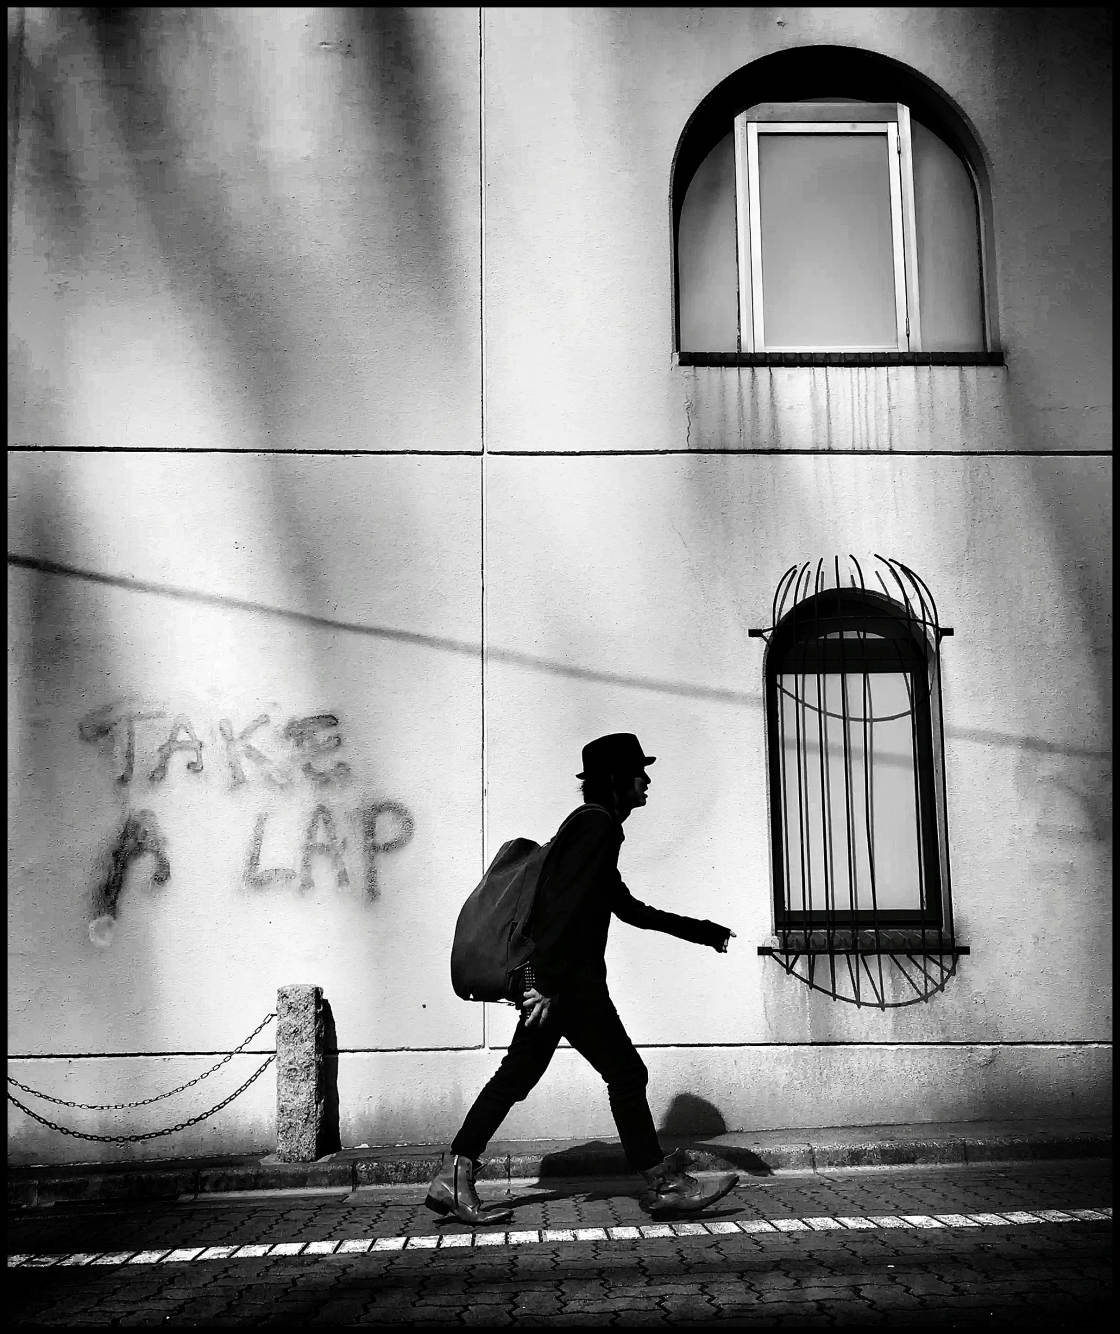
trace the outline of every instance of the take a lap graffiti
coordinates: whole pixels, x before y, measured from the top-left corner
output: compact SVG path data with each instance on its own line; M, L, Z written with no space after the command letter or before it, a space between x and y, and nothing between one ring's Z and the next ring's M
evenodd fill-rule
M100 746L113 762L115 785L132 789L133 784L153 793L170 783L207 781L215 771L227 794L256 786L269 796L266 804L253 817L241 866L241 882L254 891L289 887L306 894L325 879L341 891L352 890L354 869L369 901L378 898L380 860L405 846L413 836L415 821L400 801L371 798L352 792L353 776L349 763L332 755L343 743L337 715L330 713L293 717L282 723L263 712L240 729L226 716L202 734L188 714L167 709L108 704L83 717L78 728L81 740ZM137 859L149 855L155 860L150 882L159 886L171 880L174 852L152 809L128 808L92 895L90 940L103 947L111 942L128 867ZM276 830L277 801L287 792L288 816L288 839Z

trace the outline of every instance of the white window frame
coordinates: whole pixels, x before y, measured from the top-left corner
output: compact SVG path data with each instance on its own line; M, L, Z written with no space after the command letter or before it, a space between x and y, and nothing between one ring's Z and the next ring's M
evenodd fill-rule
M739 281L739 345L742 352L913 352L922 351L910 117L908 107L900 103L800 103L762 103L737 115L734 122L738 277ZM759 134L879 134L885 138L889 166L896 337L894 345L830 347L773 345L766 342L763 302L765 267L762 251L758 151Z

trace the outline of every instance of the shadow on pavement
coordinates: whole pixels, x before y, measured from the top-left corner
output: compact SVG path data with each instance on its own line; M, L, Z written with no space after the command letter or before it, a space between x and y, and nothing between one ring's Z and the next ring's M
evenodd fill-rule
M563 1178L633 1175L618 1144L594 1140L543 1155L540 1165L539 1179L550 1184ZM699 1171L732 1169L756 1177L774 1175L771 1166L754 1151L745 1147L707 1143L702 1140L690 1140L685 1137L663 1135L663 1144L668 1152L684 1148L688 1156L688 1170Z

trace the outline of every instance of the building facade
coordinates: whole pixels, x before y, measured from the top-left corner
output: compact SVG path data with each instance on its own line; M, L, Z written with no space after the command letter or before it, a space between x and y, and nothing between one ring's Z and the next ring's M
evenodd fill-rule
M629 820L620 871L639 899L732 927L726 957L615 923L607 956L613 996L648 1066L658 1124L683 1133L1107 1113L1111 1072L1111 336L1110 11L1084 8L749 8L9 10L9 1075L10 1162L120 1160L269 1149L276 1119L273 1071L246 1084L276 1040L264 1021L289 982L323 988L341 1145L447 1141L510 1038L514 1011L455 998L447 965L457 909L504 840L548 837L577 799L581 745L600 733L633 730L656 758L650 804ZM567 1048L501 1131L511 1139L613 1136L605 1089ZM202 1083L148 1105L235 1052Z

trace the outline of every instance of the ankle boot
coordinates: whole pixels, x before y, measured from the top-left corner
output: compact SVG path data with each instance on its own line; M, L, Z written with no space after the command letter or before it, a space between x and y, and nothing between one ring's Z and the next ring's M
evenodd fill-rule
M694 1213L722 1198L738 1184L738 1175L734 1173L722 1173L706 1186L684 1171L685 1156L679 1152L667 1156L662 1163L641 1173L647 1184L647 1189L639 1198L639 1206L654 1218L679 1216Z
M451 1214L464 1223L473 1226L505 1222L513 1217L512 1209L498 1205L483 1205L475 1189L475 1177L478 1164L467 1157L451 1154L441 1165L431 1182L425 1203L430 1210L441 1215Z

